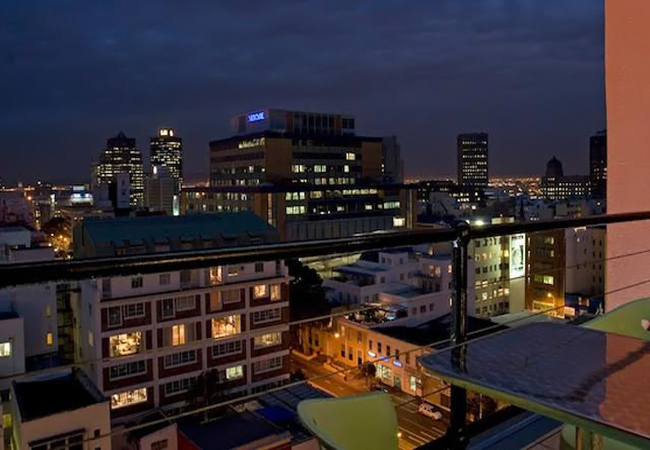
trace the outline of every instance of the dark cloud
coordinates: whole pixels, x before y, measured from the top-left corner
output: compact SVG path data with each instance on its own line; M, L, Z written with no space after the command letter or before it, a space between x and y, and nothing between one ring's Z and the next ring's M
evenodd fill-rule
M207 141L229 135L229 118L236 113L259 107L280 107L355 113L362 134L397 134L403 144L408 173L423 175L451 174L455 171L454 145L457 132L477 129L490 131L493 173L539 174L549 156L558 155L570 172L586 171L588 134L604 126L603 51L603 0L451 0L357 2L349 0L267 2L254 0L225 2L29 2L3 2L0 14L0 177L11 182L20 179L87 180L90 161L98 156L106 138L121 130L135 137L146 154L148 138L160 125L173 126L186 140L188 170L195 173L207 172Z

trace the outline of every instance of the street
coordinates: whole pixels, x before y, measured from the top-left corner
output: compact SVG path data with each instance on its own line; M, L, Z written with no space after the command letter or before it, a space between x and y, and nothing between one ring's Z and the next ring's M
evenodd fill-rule
M446 424L422 415L418 411L419 403L416 398L402 392L392 392L391 397L396 405L396 411L400 435L400 449L410 450L425 444L443 435L446 429ZM315 380L310 383L333 396L339 397L356 395L369 392L363 380L347 381L339 374ZM308 379L327 375L332 372L315 359L311 361L292 355L291 359L292 367L292 372L300 369Z

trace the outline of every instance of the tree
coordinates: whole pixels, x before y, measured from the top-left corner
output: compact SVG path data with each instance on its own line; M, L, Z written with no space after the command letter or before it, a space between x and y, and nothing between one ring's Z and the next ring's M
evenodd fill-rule
M362 366L362 373L366 378L366 384L369 384L371 379L373 379L376 375L377 368L376 367L373 363L367 363Z
M290 376L290 382L301 381L306 380L307 378L303 371L300 369L295 370Z
M194 385L188 390L186 400L191 409L199 408L218 403L224 399L225 397L221 388L221 382L218 370L207 370L198 376ZM222 408L211 410L213 415L222 411ZM204 420L208 420L208 411L204 411Z
M322 279L315 270L303 264L297 259L293 259L286 262L290 275L292 279L290 283L290 309L291 321L299 320L323 315L327 315L331 312L331 307L326 297L325 292L322 286Z

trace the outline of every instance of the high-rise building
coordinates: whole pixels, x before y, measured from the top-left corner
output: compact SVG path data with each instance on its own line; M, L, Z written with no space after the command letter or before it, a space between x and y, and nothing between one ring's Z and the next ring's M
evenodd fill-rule
M217 377L220 394L224 397L256 392L283 384L289 380L289 306L288 273L283 261L264 261L123 277L99 278L80 282L79 308L76 320L77 354L96 363L83 366L88 376L104 395L109 398L112 418L118 421L158 407L172 408L185 405L198 377L210 371ZM199 215L180 217L156 216L80 222L75 228L74 258L141 254L244 245L259 245L279 241L276 230L250 212L215 215Z
M181 137L176 136L173 129L169 128L160 128L158 136L150 138L151 162L152 166L160 166L167 167L171 176L177 180L180 188L183 181L183 142Z
M145 205L151 212L163 212L168 215L179 215L179 197L178 180L170 174L168 167L154 165L152 169L152 174L145 180Z
M116 182L116 176L121 173L129 174L130 194L130 202L131 206L138 206L142 205L144 198L144 177L143 160L141 152L136 147L136 140L133 138L129 138L121 131L117 136L108 139L106 148L101 154L99 163L93 166L93 192L107 191L106 187Z
M471 186L477 188L483 188L487 187L489 179L489 168L488 133L468 133L466 134L459 134L457 137L457 180L459 185L464 186Z
M388 182L401 183L404 181L404 165L401 156L401 146L397 140L397 136L389 136L382 139L382 169L383 179Z
M607 132L604 130L590 137L590 177L592 196L596 198L604 198L606 194L607 172Z
M342 237L358 234L413 226L416 200L414 191L410 192L404 186L384 182L382 163L384 152L383 139L379 137L364 137L355 135L355 119L351 116L268 109L237 116L232 121L235 136L210 142L211 171L210 188L204 189L196 188L186 192L182 200L182 210L186 212L210 212L251 210L277 228L283 240L295 240Z

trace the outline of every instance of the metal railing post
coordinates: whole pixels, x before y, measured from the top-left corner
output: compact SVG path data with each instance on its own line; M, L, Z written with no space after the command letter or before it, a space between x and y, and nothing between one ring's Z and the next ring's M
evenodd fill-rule
M468 249L471 238L471 228L467 222L461 221L455 225L457 236L453 243L452 259L453 263L453 282L452 319L450 333L450 339L452 364L461 370L465 370L465 358L466 346L462 345L467 340L468 312L467 290L468 282ZM466 429L467 393L465 389L451 385L451 419L448 433L454 449L465 449L468 443Z

